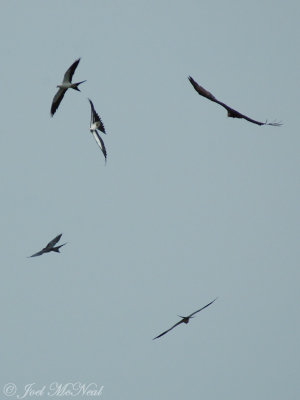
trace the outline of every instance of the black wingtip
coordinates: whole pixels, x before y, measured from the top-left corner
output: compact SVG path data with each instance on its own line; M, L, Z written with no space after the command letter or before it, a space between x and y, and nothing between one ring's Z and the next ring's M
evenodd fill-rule
M212 300L210 304L214 303L219 297L217 297L213 300Z

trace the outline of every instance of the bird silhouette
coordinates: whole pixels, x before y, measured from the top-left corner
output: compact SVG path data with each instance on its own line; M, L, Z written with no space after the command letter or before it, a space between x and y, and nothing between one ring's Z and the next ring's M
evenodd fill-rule
M283 124L276 122L270 123L257 121L248 117L248 116L244 115L230 107L224 103L218 100L208 91L201 86L190 76L189 75L189 80L192 85L199 95L200 95L220 105L226 109L228 117L245 119L246 120L252 123L259 125L281 126Z
M181 316L179 315L180 318L183 318L181 320L172 326L172 327L165 331L160 334L154 338L152 339L154 340L158 338L159 338L167 333L177 326L183 323L188 324L191 317L192 318L197 313L201 311L212 304L217 298L215 298L215 299L203 307L194 312L187 316Z
M78 86L83 83L87 81L86 80L76 83L72 83L72 78L75 71L80 61L80 58L73 63L65 73L64 76L62 84L57 86L59 89L55 95L52 102L51 109L51 116L53 116L60 104L66 92L69 88L71 88L75 90L80 91L78 87Z
M102 152L104 156L106 162L107 154L104 142L97 131L98 130L106 134L105 128L103 123L100 117L95 110L93 103L90 99L88 99L90 103L91 109L90 131L93 135Z
M67 243L65 243L61 245L55 247L56 244L60 239L62 235L63 234L59 234L53 239L40 251L28 257L29 258L39 256L45 253L48 253L52 251L55 252L60 253L59 249Z

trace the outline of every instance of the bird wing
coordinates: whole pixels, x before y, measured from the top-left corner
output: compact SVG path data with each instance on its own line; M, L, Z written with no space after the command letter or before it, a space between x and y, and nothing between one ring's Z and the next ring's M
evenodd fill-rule
M45 252L43 248L42 250L28 257L29 258L39 256L43 254L45 254L43 253Z
M202 310L211 305L217 298L215 298L215 299L203 307L196 311L190 314L188 317L189 318L191 317Z
M74 62L64 74L63 83L71 83L73 75L80 61L80 58Z
M261 122L253 119L235 110L224 103L217 100L215 101L222 106L227 110L228 114L229 117L238 118L244 119L252 123L259 125L259 126L264 125L276 126L280 126L283 124L281 123L275 122L271 123L265 122Z
M91 109L91 114L90 125L91 127L94 122L94 107L92 101L89 99L88 99L90 103Z
M99 124L98 129L102 132L106 134L105 128L103 123L100 117L96 111L94 107L93 102L89 99L88 99L90 103L91 107L91 125L96 122L100 123Z
M101 149L101 151L102 151L105 158L106 161L107 155L107 154L105 146L103 141L99 134L98 134L96 130L94 131L92 131L94 137L97 143Z
M201 86L190 76L188 78L190 82L194 88L200 95L205 97L214 102L217 102L217 99L208 91Z
M63 88L59 88L59 89L55 95L52 102L51 109L51 116L53 116L60 104L64 96L67 89Z
M183 320L181 320L178 322L170 328L157 336L154 338L152 339L154 340L164 335L180 324L183 323Z
M48 250L54 247L55 245L60 239L62 235L63 234L60 234L58 235L48 243L44 249L47 249Z
M88 99L90 103L91 109L91 124L95 122L97 118L98 115L97 114L94 107L93 102L89 99Z

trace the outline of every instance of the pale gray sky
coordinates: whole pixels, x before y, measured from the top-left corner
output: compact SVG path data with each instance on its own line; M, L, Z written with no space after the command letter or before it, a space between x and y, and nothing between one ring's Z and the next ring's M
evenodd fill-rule
M20 395L25 385L34 382L37 388L55 381L63 384L78 381L103 385L102 399L118 399L293 400L299 397L299 144L299 1L167 1L163 0L71 1L1 1L1 87L2 133L0 137L1 189L1 258L0 303L2 322L0 353L2 368L0 383L2 389L7 382L15 382ZM228 119L224 109L199 96L187 80L188 74L228 105L255 119L284 121L282 127L259 127L243 120ZM82 57L73 81L87 80L81 87L82 93L68 91L54 117L50 118L51 102L65 71L78 57ZM91 98L106 127L107 163L89 131L90 109L87 97ZM151 339L178 321L177 314L187 315L218 296L218 300L185 326L181 325L157 341ZM60 254L49 254L30 259L26 257L39 250L61 231L67 244Z

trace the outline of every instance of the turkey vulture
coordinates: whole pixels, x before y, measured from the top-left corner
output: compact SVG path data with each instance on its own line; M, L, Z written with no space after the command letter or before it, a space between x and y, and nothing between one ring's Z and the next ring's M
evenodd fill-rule
M55 247L56 244L60 239L62 235L63 234L59 234L53 239L40 251L34 254L27 258L39 256L45 253L48 253L52 251L55 252L60 253L59 249L67 243L65 243L63 244Z
M216 298L208 304L196 311L185 317L183 316L178 316L182 319L170 328L157 336L154 338L153 339L153 340L158 338L164 335L170 331L174 328L182 323L186 323L185 324L189 323L189 319L194 317L192 316L201 311L212 304L217 298Z
M71 65L64 75L63 81L61 85L56 85L59 89L57 93L55 94L51 107L51 116L53 116L60 104L66 92L69 88L79 91L78 85L79 85L87 80L85 80L77 83L72 83L72 78L75 71L80 61L80 57Z
M106 161L107 154L106 149L104 143L102 139L97 131L98 130L106 134L105 128L103 123L101 119L95 110L93 103L90 99L88 99L90 103L91 109L90 131L93 135L97 143L102 151Z
M245 119L248 121L261 126L261 125L280 126L283 124L275 122L271 123L265 122L260 122L252 119L244 115L228 106L224 103L218 100L208 91L201 86L190 76L188 78L190 82L193 86L196 91L202 96L222 106L227 110L228 116L228 117Z

